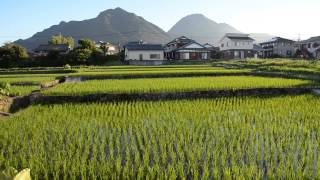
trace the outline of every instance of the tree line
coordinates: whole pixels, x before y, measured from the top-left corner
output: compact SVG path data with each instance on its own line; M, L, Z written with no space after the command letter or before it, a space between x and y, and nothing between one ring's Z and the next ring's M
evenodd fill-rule
M55 45L60 44L64 44L68 45L72 49L68 53L62 54L58 51L54 50L50 51L46 56L33 56L29 55L27 49L19 44L11 43L6 43L0 47L0 68L23 67L50 66L63 66L67 64L72 65L101 65L108 64L108 62L114 62L120 60L118 55L106 55L107 49L106 45L102 43L98 48L95 42L90 39L82 39L78 41L77 45L72 37L64 37L59 35L57 36L53 36L47 43Z

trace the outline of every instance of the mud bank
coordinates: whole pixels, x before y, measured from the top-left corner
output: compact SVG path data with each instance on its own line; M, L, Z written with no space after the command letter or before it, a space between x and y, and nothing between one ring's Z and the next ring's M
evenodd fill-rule
M229 90L217 90L205 91L185 92L163 93L138 93L128 94L124 93L120 94L92 94L80 96L45 96L38 94L32 101L33 103L38 104L53 104L76 103L104 102L132 101L137 101L141 100L146 101L172 100L188 99L209 98L229 97L242 96L255 96L259 97L268 96L291 95L295 95L311 93L313 89L311 88L259 88L255 89L251 89Z

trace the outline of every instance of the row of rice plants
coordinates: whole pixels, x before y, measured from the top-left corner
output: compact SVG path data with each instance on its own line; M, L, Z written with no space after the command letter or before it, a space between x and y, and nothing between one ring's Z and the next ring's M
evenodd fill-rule
M188 68L157 68L159 69L153 68L148 68L126 69L110 69L104 70L106 69L98 70L100 69L86 70L82 70L77 73L72 74L71 76L104 76L108 77L117 76L141 76L160 75L164 76L165 75L169 76L188 75L208 75L212 74L213 75L218 74L216 75L223 74L232 74L247 73L251 71L245 69L241 70L236 70L220 68L202 68L190 67Z
M96 80L77 83L65 83L43 92L45 95L79 95L90 94L113 93L155 93L178 92L198 91L209 90L218 90L225 89L229 90L236 89L268 88L293 87L311 85L312 81L292 79L272 78L261 77L245 76L222 76L218 77L204 77L182 78L153 78L139 79L117 80Z

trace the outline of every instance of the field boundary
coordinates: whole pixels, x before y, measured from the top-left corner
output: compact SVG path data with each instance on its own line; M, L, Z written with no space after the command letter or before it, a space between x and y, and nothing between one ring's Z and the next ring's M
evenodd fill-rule
M161 93L135 93L127 94L129 93L109 94L93 94L74 96L46 96L39 93L33 96L33 100L31 102L35 104L54 104L77 103L104 102L132 101L150 101L173 100L189 99L208 98L233 97L240 96L268 96L291 95L295 95L311 93L314 88L308 87L297 87L293 88L261 88L249 89L227 90L215 90L201 91L183 92Z
M71 82L75 82L93 80L109 80L134 79L155 78L168 78L199 77L209 77L230 76L251 76L268 77L277 78L292 79L313 80L319 80L319 78L317 77L306 76L291 74L285 74L274 72L235 72L233 73L188 73L156 74L152 74L130 75L74 75L62 77L59 78L61 82L65 82L66 81Z
M76 81L81 81L94 80L103 80L122 79L134 79L153 78L165 78L194 77L208 77L213 76L211 77L224 76L248 76L252 75L251 73L247 72L237 72L235 73L174 73L160 74L162 73L156 74L151 74L131 75L74 75L68 76L61 78L61 81L75 81L72 79L76 79Z

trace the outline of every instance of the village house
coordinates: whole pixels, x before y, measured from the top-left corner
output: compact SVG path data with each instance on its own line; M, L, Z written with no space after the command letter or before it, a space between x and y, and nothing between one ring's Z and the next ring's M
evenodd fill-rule
M207 43L203 45L206 49L210 51L210 59L216 59L220 58L219 55L219 47L216 47L208 43Z
M261 46L264 50L263 54L263 58L270 58L279 57L288 58L293 56L294 54L294 45L295 41L288 39L287 39L280 37L275 37L270 40L259 44L261 45Z
M164 49L162 45L160 44L149 44L139 41L141 42L131 42L124 46L125 55L124 60L127 61L163 61L164 59Z
M33 55L36 56L46 56L51 52L56 52L60 54L67 54L71 51L71 47L66 44L44 44L40 45L35 50L34 48Z
M209 60L210 58L210 50L195 41L184 36L182 36L168 43L165 47L165 58L169 60Z
M254 58L263 58L264 54L264 49L258 44L254 44L253 46L253 50L255 53Z
M317 37L312 37L306 40L300 41L295 44L296 47L303 53L305 51L306 51L312 56L310 57L306 57L309 58L320 59L320 36L315 36Z
M240 59L251 58L255 57L256 53L253 48L255 47L253 45L254 41L253 39L249 37L249 34L227 33L219 42L220 46L220 50L222 54L222 58L227 59Z

